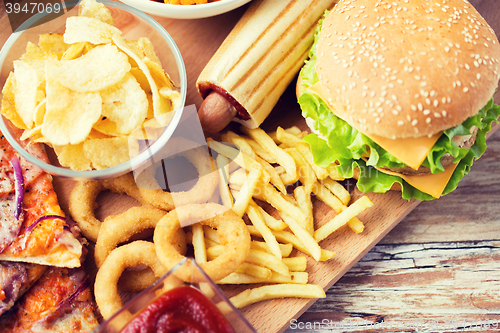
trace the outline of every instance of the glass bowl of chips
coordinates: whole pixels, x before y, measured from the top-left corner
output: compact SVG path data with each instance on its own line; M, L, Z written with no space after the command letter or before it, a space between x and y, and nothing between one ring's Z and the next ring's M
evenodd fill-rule
M146 14L125 4L104 0L84 0L64 3L67 12L55 14L55 7L32 16L11 35L0 51L0 85L2 89L2 114L0 128L5 137L24 159L53 175L83 180L95 180L115 177L142 166L166 144L180 121L186 97L187 83L186 72L180 52L172 38L162 26ZM40 156L33 147L44 144L48 159Z
M134 297L120 310L99 326L93 333L144 332L155 331L156 325L161 325L164 331L172 331L187 332L256 333L256 331L240 312L235 308L219 288L192 258L184 257L178 264L152 285ZM176 277L175 272L181 269L190 269L196 276L196 280L185 282Z

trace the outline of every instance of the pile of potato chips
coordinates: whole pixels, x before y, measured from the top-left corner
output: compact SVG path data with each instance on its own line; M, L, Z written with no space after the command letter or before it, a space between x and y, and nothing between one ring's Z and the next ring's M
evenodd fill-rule
M181 105L181 95L163 69L150 40L145 37L134 40L126 40L121 37L122 32L116 28L110 10L94 0L83 0L79 8L79 15L67 18L65 34L45 34L40 36L38 45L28 43L25 53L14 64L14 71L10 73L3 89L2 114L17 127L25 131L20 139L29 139L33 142L43 142L53 148L61 165L76 170L102 169L126 162L139 153L138 139L156 139Z

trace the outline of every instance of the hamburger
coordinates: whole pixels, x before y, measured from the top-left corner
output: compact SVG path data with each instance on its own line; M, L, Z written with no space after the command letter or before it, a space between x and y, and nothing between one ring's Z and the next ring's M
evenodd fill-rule
M497 87L500 76L500 45L494 32L473 6L464 0L379 0L341 0L320 20L308 59L300 72L296 88L302 113L313 132L304 139L310 144L317 164L325 167L334 163L340 175L346 178L357 177L357 187L364 192L385 192L391 189L400 189L404 199L432 200L453 191L459 182L468 172L473 162L483 154L486 148L486 135L500 115L500 107L494 104L492 97Z

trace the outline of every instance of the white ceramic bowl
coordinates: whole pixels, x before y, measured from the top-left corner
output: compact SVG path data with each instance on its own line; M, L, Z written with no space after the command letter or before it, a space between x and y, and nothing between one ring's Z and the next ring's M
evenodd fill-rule
M209 3L197 5L175 5L167 4L151 0L121 0L122 2L139 9L149 14L163 17L179 19L192 19L203 18L218 15L237 8L247 3L252 0L221 0Z
M125 39L136 39L140 37L147 37L151 39L157 54L165 70L176 85L180 90L182 106L185 102L187 89L187 81L186 72L180 52L172 38L162 26L149 16L141 11L122 3L106 0L98 0L110 9L116 22L115 26L120 29L124 25L135 27L122 32ZM171 121L164 129L160 137L154 142L149 142L149 147L127 162L115 166L99 170L77 171L58 166L57 160L52 159L49 148L48 153L52 163L47 163L30 154L14 137L10 131L7 121L0 115L0 129L14 149L25 159L50 174L81 180L95 180L116 177L135 169L145 163L163 147L172 135L181 118L184 107L180 107L176 112ZM3 46L0 52L0 88L4 85L9 73L13 68L13 61L18 59L25 51L28 42L38 44L38 38L40 34L57 32L63 33L67 16L76 16L78 12L78 6L76 6L63 15L44 23L39 24L48 15L44 13L39 13L29 19L18 28L9 38ZM77 2L67 2L69 9L71 4L75 6Z

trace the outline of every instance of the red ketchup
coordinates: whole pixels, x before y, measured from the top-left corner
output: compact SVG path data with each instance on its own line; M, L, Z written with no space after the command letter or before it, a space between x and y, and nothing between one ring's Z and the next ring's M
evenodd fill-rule
M121 333L183 333L234 333L234 331L228 322L219 310L201 292L194 288L187 286L172 289L161 296L148 306L131 321L126 326Z

